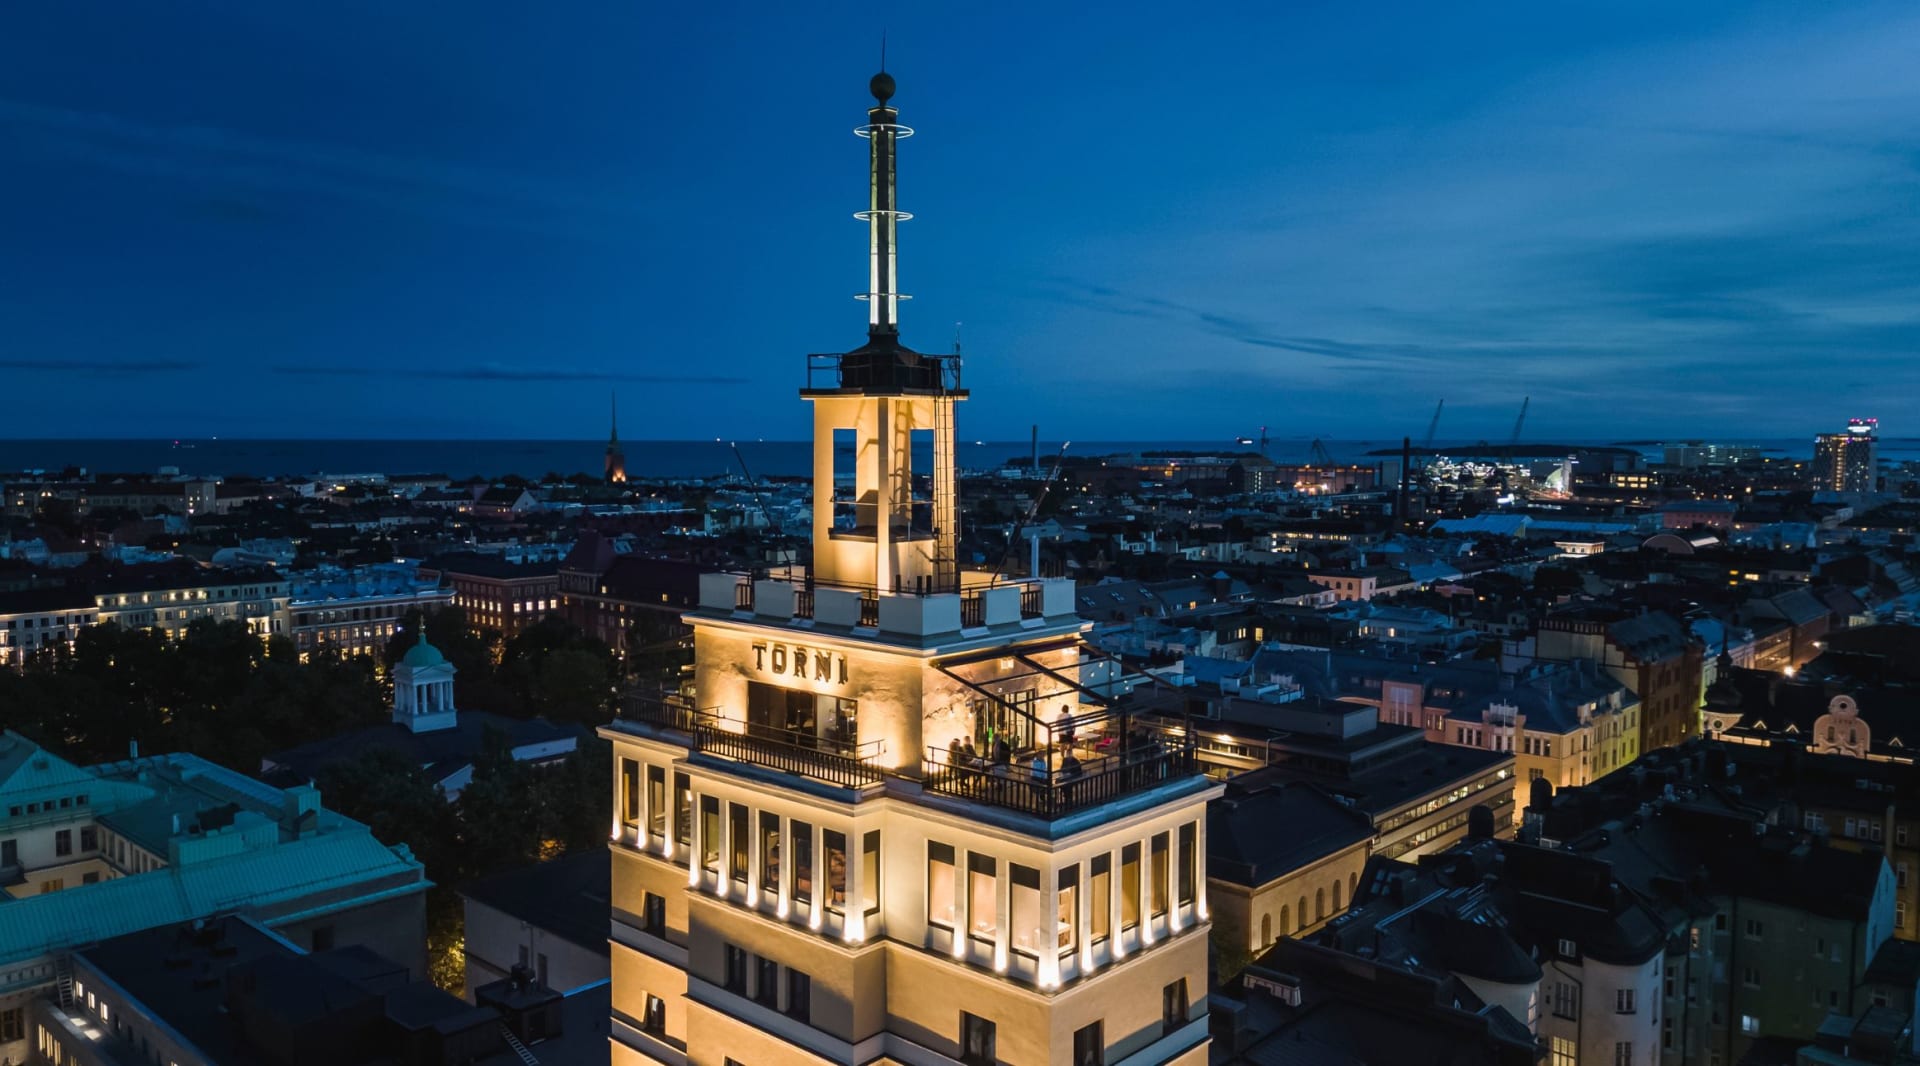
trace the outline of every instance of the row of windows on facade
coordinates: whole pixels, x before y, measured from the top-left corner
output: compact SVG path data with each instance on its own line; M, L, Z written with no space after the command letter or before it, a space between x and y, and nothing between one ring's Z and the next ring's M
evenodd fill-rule
M1420 804L1384 819L1377 824L1376 833L1384 834L1491 787L1497 786L1509 776L1507 770L1499 770L1437 796L1432 797Z
M85 807L89 805L89 795L84 793L23 804L10 805L8 809L9 817L17 818L62 809L68 809L76 807Z
M1842 824L1842 835L1848 838L1878 842L1883 841L1884 829L1880 821L1866 817L1846 817ZM1803 827L1811 831L1829 831L1829 824L1824 813L1816 811L1808 811L1803 814ZM1907 824L1895 824L1895 843L1899 846L1907 846L1909 833Z
M727 803L727 862L722 870L721 804L717 797L700 796L700 867L719 881L725 875L744 889L757 856L762 896L771 904L785 888L797 922L806 920L816 877L813 825L790 818L783 838L779 815L761 810L753 832L753 813L744 804ZM1143 894L1150 918L1165 916L1170 895L1181 907L1195 903L1199 873L1196 822L1148 839L1144 869L1140 841L1120 848L1118 885L1121 929L1130 931L1139 924ZM978 852L964 852L966 879L956 890L962 852L949 843L927 842L927 922L990 943L999 937L998 885L1001 859ZM1044 943L1040 870L1017 863L1007 863L1010 945L1018 953L1037 957ZM1085 862L1090 943L1099 944L1111 935L1115 856L1103 853ZM1058 952L1069 955L1079 947L1078 911L1082 863L1060 868L1054 896ZM847 835L833 830L821 831L826 860L825 911L843 915L847 889ZM664 767L646 767L648 824L646 836L655 848L665 851L668 820ZM675 773L673 861L684 867L692 850L692 799L688 776ZM877 915L880 896L880 832L868 831L861 840L861 912ZM639 836L641 813L640 763L622 760L622 821ZM649 894L644 922L654 924L662 915ZM783 883L783 842L793 862L791 880Z
M724 946L723 989L810 1025L810 976L791 967L785 968L786 981L781 980L782 968L773 960L755 956L730 943ZM960 1010L955 1041L960 1062L975 1066L995 1066L997 1062L997 1022ZM1104 1066L1107 1059L1103 1020L1097 1020L1074 1031L1072 1066ZM1162 1035L1170 1034L1187 1024L1190 1008L1186 978L1181 978L1163 987ZM664 1035L666 1006L660 997L645 994L642 1030ZM737 1066L738 1060L728 1059L729 1066Z
M123 1025L123 1015L113 1010L107 1000L89 989L83 981L76 980L72 986L76 1007L83 1006L116 1034L132 1042L137 1037L139 1057L157 1065L165 1061L166 1066L178 1066L178 1062L170 1058L162 1059L161 1048L152 1045L147 1034L136 1026ZM38 1050L43 1060L55 1066L66 1066L84 1061L78 1054L69 1054L60 1041L60 1035L42 1025L36 1026ZM91 1039L98 1039L98 1034L93 1034ZM0 1035L0 1042L7 1038Z
M1283 904L1279 911L1279 935L1287 935L1304 931L1309 925L1339 914L1345 909L1345 898L1357 888L1357 873L1350 873L1344 883L1336 875L1331 884L1331 910L1327 909L1328 889L1325 885L1314 889L1313 907L1309 918L1308 898L1304 891L1298 898L1297 909L1291 904ZM1260 924L1259 948L1264 949L1275 941L1274 914L1269 912L1261 915Z
M552 599L539 599L524 601L507 601L505 608L513 614L546 612L558 609L559 601ZM469 596L455 596L451 601L454 607L499 613L504 609L501 601L490 599L482 600Z
M804 908L812 906L818 873L814 853L814 827L805 821L790 820L785 837L790 839L791 881L782 883L783 861L780 816L763 810L759 815L757 835L749 829L753 814L744 804L728 803L724 841L719 798L705 794L697 798L700 817L700 869L721 880L723 842L732 842L724 873L741 886L746 886L756 851L759 859L759 882L769 902L776 898L777 888L786 888L798 921L808 918ZM693 850L694 800L688 775L674 773L673 846L667 847L668 813L663 766L646 767L647 810L651 812L646 834L654 846L679 866L687 866ZM828 913L839 915L845 912L847 889L847 835L836 830L822 830L821 837L827 860L822 904ZM869 831L861 841L862 913L879 912L879 831ZM622 822L638 835L641 816L640 763L622 759Z

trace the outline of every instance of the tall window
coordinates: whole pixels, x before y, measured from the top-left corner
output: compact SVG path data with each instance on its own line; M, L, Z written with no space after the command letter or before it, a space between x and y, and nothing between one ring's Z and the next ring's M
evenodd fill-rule
M631 759L622 759L622 770L623 824L637 830L640 817L640 784L641 774L639 761Z
M662 999L649 993L645 994L641 1028L646 1031L656 1034L664 1033L666 1025L665 1003Z
M761 877L761 891L768 896L778 896L780 884L780 832L779 817L776 813L762 811L759 818Z
M1079 870L1076 865L1059 870L1057 902L1058 948L1062 955L1070 954L1078 948L1078 916L1077 906Z
M993 1066L997 1063L995 1023L965 1012L961 1012L959 1060L971 1066Z
M1628 1041L1617 1041L1614 1046L1614 1066L1633 1066L1633 1058L1632 1043Z
M664 911L665 899L661 896L650 892L644 894L643 901L642 924L643 931L651 935L664 938L666 931L665 915Z
M927 880L928 921L932 924L952 929L956 922L954 883L955 852L950 844L928 841Z
M1103 1022L1097 1021L1076 1031L1074 1035L1072 1066L1103 1066L1104 1062Z
M1120 874L1121 914L1121 930L1132 929L1140 923L1140 844L1130 844L1123 847Z
M1567 1037L1553 1036L1550 1041L1550 1066L1577 1066L1578 1047L1575 1041Z
M862 912L869 916L877 915L880 909L880 834L878 830L866 832L863 836L861 857L862 869L861 896Z
M691 834L692 816L690 783L687 775L676 773L674 777L674 806L676 855L683 864L688 857L691 847Z
M1012 945L1016 951L1029 956L1037 955L1041 944L1039 874L1037 870L1013 863L1010 867L1010 916Z
M789 822L790 851L793 863L791 896L794 903L800 907L811 906L813 894L813 866L812 825L795 819Z
M1151 884L1150 903L1152 916L1159 917L1166 914L1168 907L1169 875L1169 834L1161 833L1152 838L1150 851Z
M748 881L751 839L749 831L749 812L746 806L737 803L729 804L729 840L731 856L731 875L733 880L743 885Z
M742 995L746 993L747 970L748 966L746 952L741 948L727 943L723 949L724 970L723 975L723 986L727 991Z
M1187 823L1180 826L1178 832L1177 874L1178 880L1176 899L1179 904L1186 905L1194 902L1196 883L1196 828L1194 823Z
M1092 857L1089 868L1089 914L1091 943L1098 943L1108 939L1111 933L1111 856L1106 853Z
M659 843L665 843L668 812L665 801L665 772L663 767L650 765L647 769L647 800L649 815L649 830L652 840Z
M803 1021L810 1021L810 975L795 970L788 969L788 998L785 1014Z
M1172 1033L1187 1023L1189 1015L1189 1005L1187 983L1184 977L1165 986L1163 990L1163 1035Z
M700 800L701 821L700 834L701 859L702 869L719 876L720 834L719 800L712 796L702 796Z
M774 960L759 956L756 960L756 981L753 998L762 1005L777 1008L779 989L779 966Z
M846 902L847 868L846 834L827 829L823 834L823 845L826 851L827 867L827 886L826 909L831 913L840 914L844 913Z
M994 939L998 928L997 910L996 859L977 853L968 853L968 911L969 929L972 936L990 941Z

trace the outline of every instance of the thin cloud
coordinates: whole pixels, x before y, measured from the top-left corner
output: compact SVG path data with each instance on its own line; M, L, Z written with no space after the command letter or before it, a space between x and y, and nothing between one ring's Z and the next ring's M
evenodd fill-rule
M584 187L420 158L391 155L334 144L261 137L221 127L158 125L116 115L0 99L0 127L15 147L140 176L174 179L231 193L213 198L265 210L238 192L264 192L369 205L481 227L510 229L590 239L606 239L608 227L645 222L646 204Z
M417 380L444 380L487 382L611 382L649 384L690 384L735 385L747 384L749 379L742 377L710 375L668 375L598 370L487 365L439 370L398 370L381 367L293 366L283 365L271 368L275 374L300 377L370 378L375 377Z
M92 373L172 373L199 370L203 364L195 362L159 359L116 361L59 359L13 359L0 359L0 369L41 372Z

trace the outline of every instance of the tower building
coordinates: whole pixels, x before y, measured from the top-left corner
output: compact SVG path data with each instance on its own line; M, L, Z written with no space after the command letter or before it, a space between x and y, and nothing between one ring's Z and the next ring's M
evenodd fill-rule
M610 397L610 436L605 455L605 480L609 483L624 483L626 479L624 456L617 434L617 395Z
M1845 433L1820 434L1816 436L1813 475L1816 487L1837 492L1871 492L1877 489L1877 418L1852 418Z
M612 1061L757 1066L776 1063L1204 1063L1207 1050L1206 804L1220 789L1199 772L1190 740L1156 741L1131 725L1119 669L1084 642L1071 579L1015 580L958 566L954 411L964 392L959 357L922 355L901 344L898 327L896 149L910 131L899 124L891 76L872 78L873 105L858 133L869 141L867 339L852 352L810 356L804 398L813 405L815 473L812 564L773 572L703 574L698 605L684 617L695 637L691 688L657 704L638 705L600 732L615 748L612 827Z

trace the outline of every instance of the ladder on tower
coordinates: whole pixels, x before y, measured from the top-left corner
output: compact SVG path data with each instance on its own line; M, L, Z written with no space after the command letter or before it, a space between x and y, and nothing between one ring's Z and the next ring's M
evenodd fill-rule
M955 452L954 399L943 396L934 399L933 520L935 539L934 568L937 587L943 591L959 592L959 579L957 553L958 523L957 487L958 477Z

